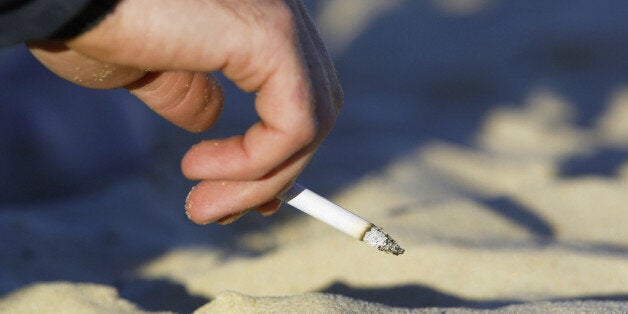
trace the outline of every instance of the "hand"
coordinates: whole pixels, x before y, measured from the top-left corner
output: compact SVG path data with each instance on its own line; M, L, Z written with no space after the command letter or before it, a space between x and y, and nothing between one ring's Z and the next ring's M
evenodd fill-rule
M334 123L342 102L342 93L331 61L303 5L295 0L278 1L234 0L124 0L95 27L75 38L64 42L40 41L29 45L34 56L54 73L77 84L94 88L127 88L156 112L173 123L191 131L200 132L212 126L220 114L223 101L222 91L217 81L205 73L219 70L244 91L257 93L254 106L261 120L249 128L243 136L205 141L193 146L182 159L182 172L190 179L202 181L190 192L186 201L186 212L195 223L231 222L249 209L254 209L263 214L272 214L281 203L276 197L290 185L306 165Z

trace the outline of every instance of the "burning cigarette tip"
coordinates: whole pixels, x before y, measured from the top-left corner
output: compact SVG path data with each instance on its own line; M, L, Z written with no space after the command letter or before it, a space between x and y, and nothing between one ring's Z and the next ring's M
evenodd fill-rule
M405 250L399 246L397 242L387 234L385 233L378 227L373 225L364 235L362 241L376 248L381 251L395 255L404 254Z

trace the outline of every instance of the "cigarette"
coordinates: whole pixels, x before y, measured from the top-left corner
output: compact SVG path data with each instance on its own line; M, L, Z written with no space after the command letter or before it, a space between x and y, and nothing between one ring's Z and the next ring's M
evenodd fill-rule
M405 252L397 243L397 242L372 223L349 211L335 204L327 199L296 183L294 183L289 190L282 195L280 199L290 205L326 223L352 237L364 242L377 249L384 252L399 255Z

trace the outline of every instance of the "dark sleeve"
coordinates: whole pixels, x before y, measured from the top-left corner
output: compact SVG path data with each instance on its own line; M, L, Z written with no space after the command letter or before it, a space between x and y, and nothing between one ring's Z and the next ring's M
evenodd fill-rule
M70 38L79 34L92 26L113 9L118 0L0 0L0 47L3 47L34 40L47 38L56 39Z

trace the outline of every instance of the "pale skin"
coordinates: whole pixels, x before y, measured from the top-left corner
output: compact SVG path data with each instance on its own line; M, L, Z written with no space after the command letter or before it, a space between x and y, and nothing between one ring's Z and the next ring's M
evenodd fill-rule
M223 103L223 94L219 84L208 72L220 71L244 91L256 93L255 105L260 121L249 128L243 135L224 139L210 139L194 145L184 156L181 165L183 174L189 179L201 181L189 192L185 207L190 220L200 224L212 222L229 223L253 208L263 215L271 215L281 203L276 197L287 189L305 167L335 122L342 103L342 92L332 63L303 5L295 0L121 0L109 15L85 33L66 41L43 41L28 43L33 55L49 69L61 77L83 86L104 89L125 87L162 117L187 130L197 132L209 129L219 117Z

